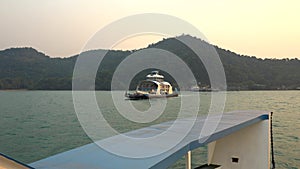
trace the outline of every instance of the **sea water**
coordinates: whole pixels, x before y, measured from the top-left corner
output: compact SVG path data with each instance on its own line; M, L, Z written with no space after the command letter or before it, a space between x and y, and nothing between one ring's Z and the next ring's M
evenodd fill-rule
M30 163L92 142L82 128L74 110L72 95L72 91L0 91L0 152L1 152L25 163ZM224 111L247 110L264 110L274 112L273 122L275 160L277 168L286 168L293 169L300 168L300 146L299 142L300 134L300 91L231 91L226 93L226 102ZM176 119L181 106L180 104L182 97L187 97L194 98L194 95L199 94L200 96L199 107L200 105L199 115L207 113L211 102L211 97L210 93L182 92L180 97L167 99L167 106L158 118L149 123L141 123L133 122L123 117L117 110L111 97L111 92L105 91L97 91L96 94L99 107L104 117L115 130L121 133L159 123ZM192 156L193 168L206 162L206 147L202 147L192 151ZM137 110L144 111L148 110L152 104L147 100L135 101L121 100L128 104L133 105ZM181 159L169 168L184 168L184 160Z

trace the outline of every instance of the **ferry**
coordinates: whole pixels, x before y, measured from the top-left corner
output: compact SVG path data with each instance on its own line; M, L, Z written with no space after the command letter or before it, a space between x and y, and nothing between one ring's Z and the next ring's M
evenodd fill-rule
M211 88L208 86L203 86L201 87L198 85L194 86L193 85L190 89L190 91L197 92L209 92L213 91L212 88Z
M153 71L145 77L147 78L147 79L140 82L139 83L134 93L125 93L125 97L132 100L148 99L155 98L178 97L178 93L177 90L173 91L173 89L172 85L168 82L164 81L164 76L159 74L159 71Z

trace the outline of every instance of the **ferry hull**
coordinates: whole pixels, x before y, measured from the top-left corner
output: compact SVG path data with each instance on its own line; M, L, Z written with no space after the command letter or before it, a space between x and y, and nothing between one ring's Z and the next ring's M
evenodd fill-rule
M160 98L165 98L174 97L178 97L178 93L176 93L164 95L148 94L144 94L134 93L132 94L127 94L126 97L131 100L141 100L145 99Z

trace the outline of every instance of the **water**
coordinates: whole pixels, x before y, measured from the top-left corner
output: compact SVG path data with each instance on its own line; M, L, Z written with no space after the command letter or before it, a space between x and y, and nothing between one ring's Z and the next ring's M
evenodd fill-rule
M72 93L69 91L0 91L0 152L6 154L26 163L30 163L49 156L92 142L82 129L75 113L72 100ZM225 111L240 110L266 110L274 112L274 139L275 157L277 168L286 168L293 169L300 168L300 146L299 142L300 136L300 91L242 91L240 92L227 92L227 97ZM116 130L120 132L125 132L149 125L159 123L177 118L179 107L180 109L180 98L172 98L168 99L168 105L165 111L159 118L152 122L147 124L141 124L129 121L120 116L110 100L110 92L99 91L96 95L101 109L105 117ZM196 166L206 161L206 146L193 151L193 165ZM207 112L210 101L210 93L201 93L201 100L200 104L201 108L199 113L203 113ZM132 104L139 110L145 110L149 109L150 105L149 101L143 101L127 102ZM183 168L184 164L184 160L180 160L169 168ZM195 94L191 92L185 92L182 97L188 97Z

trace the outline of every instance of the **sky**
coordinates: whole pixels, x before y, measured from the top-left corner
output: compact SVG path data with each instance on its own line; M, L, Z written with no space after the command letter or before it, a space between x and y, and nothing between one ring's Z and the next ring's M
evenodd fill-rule
M33 47L42 52L52 57L67 57L80 53L90 38L99 30L110 23L127 16L143 13L158 13L170 15L183 19L193 25L204 34L210 43L243 55L255 56L261 58L300 58L300 0L294 0L189 0L153 0L149 1L137 0L67 0L0 0L0 49L4 49L12 47ZM141 35L123 41L116 45L113 49L132 49L144 47L151 43L161 40L164 36L157 36Z

